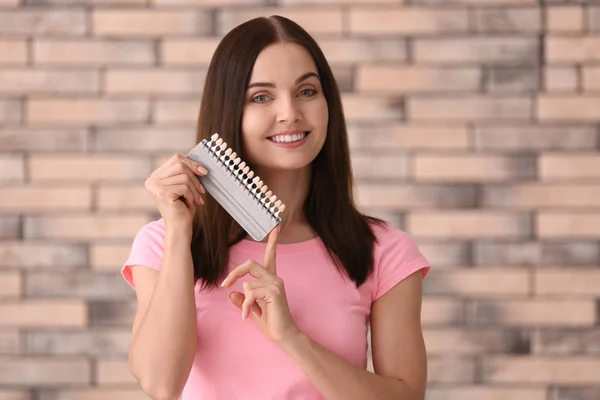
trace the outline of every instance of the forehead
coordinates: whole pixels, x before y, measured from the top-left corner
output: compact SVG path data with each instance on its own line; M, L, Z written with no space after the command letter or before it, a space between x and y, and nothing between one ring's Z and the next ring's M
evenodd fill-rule
M267 47L261 51L256 60L251 76L250 83L258 81L263 82L286 83L293 82L300 76L308 72L317 72L316 66L309 52L303 47L294 43L277 43Z

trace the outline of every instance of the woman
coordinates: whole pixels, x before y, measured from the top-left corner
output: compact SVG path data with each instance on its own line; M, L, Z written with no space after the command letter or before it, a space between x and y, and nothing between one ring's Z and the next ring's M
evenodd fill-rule
M408 235L378 219L360 214L352 199L352 177L345 123L339 92L329 65L314 40L300 27L284 17L256 18L233 29L217 47L207 74L199 116L197 142L216 132L244 159L286 206L281 224L271 232L266 243L252 241L232 218L205 191L197 178L208 171L180 154L173 157L150 175L145 186L153 195L162 218L141 228L121 273L136 290L138 308L134 321L129 361L132 372L148 395L155 400L176 400L182 392L184 400L367 399L424 399L426 376L426 357L420 322L422 282L430 267ZM375 373L367 371L367 327L370 322Z

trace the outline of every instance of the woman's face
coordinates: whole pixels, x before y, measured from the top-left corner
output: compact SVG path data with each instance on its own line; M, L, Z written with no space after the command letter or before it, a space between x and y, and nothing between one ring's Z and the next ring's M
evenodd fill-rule
M302 168L310 164L320 151L326 139L328 120L328 106L322 90L316 66L309 52L302 46L291 43L279 43L266 47L258 56L252 72L246 94L242 125L245 156L250 163L262 168L290 170Z

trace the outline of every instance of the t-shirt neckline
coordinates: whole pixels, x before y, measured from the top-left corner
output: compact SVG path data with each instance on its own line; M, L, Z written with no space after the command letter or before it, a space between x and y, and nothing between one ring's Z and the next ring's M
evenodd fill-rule
M320 249L322 242L320 237L317 236L313 238L302 242L282 244L277 244L277 254L284 254L306 252ZM234 246L241 249L255 251L264 252L268 243L264 242L259 242L248 239L243 239Z

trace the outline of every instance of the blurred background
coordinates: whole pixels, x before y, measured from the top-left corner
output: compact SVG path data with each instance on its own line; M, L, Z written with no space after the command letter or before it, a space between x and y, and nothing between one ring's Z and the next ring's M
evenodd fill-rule
M127 368L127 354L136 297L118 273L138 228L158 215L142 183L167 156L192 148L197 110L208 63L220 38L234 26L254 16L279 14L292 18L314 35L328 57L341 89L351 137L357 200L362 210L384 217L413 236L434 267L426 282L422 317L429 358L428 400L600 400L600 130L600 5L554 0L278 0L0 0L0 400L145 400Z

